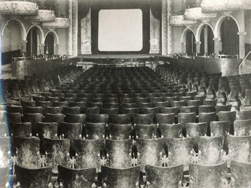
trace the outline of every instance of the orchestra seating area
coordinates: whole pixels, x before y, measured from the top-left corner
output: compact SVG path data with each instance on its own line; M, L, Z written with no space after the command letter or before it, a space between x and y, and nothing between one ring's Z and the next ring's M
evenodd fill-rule
M153 70L148 67L131 67L95 66L83 72L81 68L74 66L65 66L43 75L31 76L26 76L24 80L3 80L4 96L2 103L0 134L0 160L0 182L9 179L4 187L12 186L18 188L52 188L56 187L73 188L93 187L122 188L231 188L247 188L251 186L251 75L240 75L224 77L219 73L210 74L199 70L176 67L172 64L164 63ZM11 145L5 144L11 141Z

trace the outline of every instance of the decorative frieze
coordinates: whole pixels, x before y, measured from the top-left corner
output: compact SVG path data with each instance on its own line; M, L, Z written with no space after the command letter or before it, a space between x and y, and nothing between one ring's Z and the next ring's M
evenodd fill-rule
M38 10L38 14L35 16L28 16L24 18L26 19L37 22L51 22L55 20L55 14L54 10Z
M4 15L36 15L38 12L38 7L36 3L25 1L0 1L0 13Z
M70 22L69 18L61 18L57 17L53 22L45 22L41 24L45 27L54 28L68 28L70 26Z
M185 13L184 14L184 18L187 20L195 20L193 21L200 20L208 20L214 18L216 18L217 14L218 13L204 13L202 12L202 8L200 7L196 7L194 8L190 8L186 9Z
M170 16L170 20L169 21L171 26L179 26L192 25L197 23L197 21L187 20L184 19L184 15L172 15L174 16Z

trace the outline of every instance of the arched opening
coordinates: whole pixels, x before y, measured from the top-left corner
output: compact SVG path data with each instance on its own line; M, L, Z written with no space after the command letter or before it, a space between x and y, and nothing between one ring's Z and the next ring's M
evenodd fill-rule
M202 55L206 55L213 54L214 52L214 35L212 29L208 25L204 25L202 29L201 28L200 42L201 40L200 50L200 54Z
M189 55L194 55L196 52L196 44L195 37L194 33L190 30L189 29L186 33L186 54Z
M45 45L44 48L44 50L45 54L50 56L54 54L54 36L52 32L51 32L47 34L44 45Z
M230 17L226 17L223 21L220 28L220 33L222 45L222 49L220 52L220 53L230 55L238 55L239 53L239 42L238 27L235 21L235 20Z
M13 20L9 22L7 26L6 24L2 38L2 52L6 52L15 51L21 50L22 32L20 24L17 21Z
M36 56L40 54L41 54L41 35L39 29L36 27L32 27L29 31L27 37L27 41L26 52L28 56L32 56L32 55Z

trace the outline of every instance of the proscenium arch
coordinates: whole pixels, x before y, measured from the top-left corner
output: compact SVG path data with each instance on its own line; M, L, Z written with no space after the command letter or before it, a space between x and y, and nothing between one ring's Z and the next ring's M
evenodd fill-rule
M22 39L23 41L27 41L26 40L27 35L25 27L23 23L23 22L18 19L11 19L7 21L4 25L2 29L2 33L1 34L3 37L5 29L10 22L15 21L19 23L20 25Z
M201 23L198 27L196 32L196 36L195 34L196 41L200 41L201 32L203 28L203 27L207 25L208 26L212 29L214 37L215 37L215 35L213 27L208 23Z
M221 31L221 27L222 23L225 19L229 17L230 18L232 18L235 22L237 26L238 30L239 33L241 31L240 26L237 19L233 16L231 15L222 15L217 21L215 26L214 35L215 33L215 38L219 38L221 37L220 35Z

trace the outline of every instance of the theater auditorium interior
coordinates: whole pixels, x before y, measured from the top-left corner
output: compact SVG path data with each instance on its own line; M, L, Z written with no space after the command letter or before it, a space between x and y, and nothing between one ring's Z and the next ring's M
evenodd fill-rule
M0 108L0 188L251 188L251 182L251 0L0 0L1 89Z

